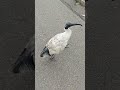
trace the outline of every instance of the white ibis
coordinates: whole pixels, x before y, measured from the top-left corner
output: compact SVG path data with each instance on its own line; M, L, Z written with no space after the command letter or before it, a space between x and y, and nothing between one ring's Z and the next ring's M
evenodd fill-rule
M69 23L70 22L66 23L66 24L64 28L64 32L62 33L60 33L51 38L45 46L43 50L40 55L42 57L47 56L45 55L50 56L50 59L53 59L56 54L58 54L65 49L68 44L68 40L70 39L72 32L73 31L69 28L72 26L78 25L83 26L81 24L77 24Z
M30 69L28 70L34 70L35 68L35 57L34 59L35 53L35 36L33 36L29 42L28 42L26 46L22 52L19 56L17 60L14 64L12 71L15 73L18 73L22 71L24 69L22 68L26 66Z

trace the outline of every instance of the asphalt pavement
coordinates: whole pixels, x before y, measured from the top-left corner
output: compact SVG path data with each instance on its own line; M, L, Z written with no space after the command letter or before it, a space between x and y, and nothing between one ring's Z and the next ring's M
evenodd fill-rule
M36 67L35 74L35 90L85 90L85 21L83 21L80 17L75 14L59 0L45 0L39 1L41 0L35 0L35 63ZM59 33L64 32L63 28L64 28L66 22L79 23L80 23L84 26L82 27L78 26L74 27L71 28L73 32L69 42L69 48L66 49L61 53L55 57L55 61L51 61L44 59L40 57L40 53L49 39L55 35Z

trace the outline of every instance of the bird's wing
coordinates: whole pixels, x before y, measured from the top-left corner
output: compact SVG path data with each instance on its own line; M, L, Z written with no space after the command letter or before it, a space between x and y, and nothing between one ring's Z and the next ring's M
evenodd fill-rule
M60 43L61 40L62 42L62 33L61 33L59 34L58 34L51 38L46 45L46 46L50 48L51 47L55 47L59 45Z
M54 36L54 37L50 39L46 45L46 46L49 50L51 54L52 51L54 54L54 52L58 52L64 49L64 48L67 44L68 43L64 40L63 33L61 33Z

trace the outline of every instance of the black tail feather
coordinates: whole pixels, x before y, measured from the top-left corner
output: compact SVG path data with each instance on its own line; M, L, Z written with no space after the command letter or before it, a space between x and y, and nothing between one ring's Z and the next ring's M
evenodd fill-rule
M51 56L47 47L45 47L41 53L40 56L41 57L45 56L43 55L46 54L48 55Z

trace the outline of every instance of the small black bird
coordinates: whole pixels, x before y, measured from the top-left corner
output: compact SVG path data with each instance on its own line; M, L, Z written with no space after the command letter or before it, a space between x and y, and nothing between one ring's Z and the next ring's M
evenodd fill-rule
M22 52L19 56L16 62L14 63L12 71L14 72L12 73L19 73L23 68L23 67L27 66L29 69L30 70L35 70L35 34L27 44L23 51Z

